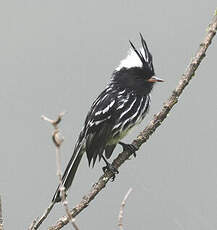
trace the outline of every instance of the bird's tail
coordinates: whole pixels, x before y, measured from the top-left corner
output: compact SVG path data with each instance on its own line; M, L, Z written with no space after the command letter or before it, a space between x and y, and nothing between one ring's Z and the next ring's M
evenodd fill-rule
M62 181L63 185L64 186L66 191L68 190L72 183L77 170L83 155L85 151L85 147L82 140L82 142L80 142L78 141L73 154L66 168L62 177ZM61 201L60 192L60 185L59 185L53 197L52 202L59 202Z

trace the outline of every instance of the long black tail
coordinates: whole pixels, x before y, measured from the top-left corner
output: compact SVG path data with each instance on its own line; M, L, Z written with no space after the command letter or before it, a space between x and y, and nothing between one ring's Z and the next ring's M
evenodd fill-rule
M74 152L66 168L62 177L62 182L67 192L72 183L77 170L83 155L85 151L85 147L84 147L83 143L80 142L75 148ZM61 186L59 185L53 197L52 202L60 202L61 200L59 187Z

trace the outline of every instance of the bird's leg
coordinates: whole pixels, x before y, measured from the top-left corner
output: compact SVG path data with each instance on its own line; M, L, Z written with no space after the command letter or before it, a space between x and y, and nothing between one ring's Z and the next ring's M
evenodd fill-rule
M102 156L102 157L106 164L107 165L102 168L104 173L108 170L112 172L113 176L112 175L112 180L113 182L115 178L115 174L118 174L119 172L113 165L109 163L103 155Z
M126 144L122 142L119 141L119 144L123 147L123 151L128 151L132 154L133 154L134 157L136 157L136 152L138 149L135 145L131 144Z

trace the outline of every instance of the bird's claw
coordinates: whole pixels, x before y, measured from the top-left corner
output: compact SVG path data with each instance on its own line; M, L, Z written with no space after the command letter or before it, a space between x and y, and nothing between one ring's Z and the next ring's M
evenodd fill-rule
M112 174L111 181L115 181L114 180L116 176L116 174L120 173L119 172L113 165L108 163L107 165L102 168L104 173L108 171L110 171Z
M131 144L126 144L122 142L119 142L119 144L123 147L123 151L128 151L132 154L133 154L134 157L136 157L136 152L138 149L135 145Z

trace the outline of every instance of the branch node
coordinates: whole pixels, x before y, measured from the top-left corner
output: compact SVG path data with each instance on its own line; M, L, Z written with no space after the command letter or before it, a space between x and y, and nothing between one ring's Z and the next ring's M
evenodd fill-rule
M57 126L61 121L63 117L66 113L65 111L63 112L61 112L58 116L56 120L53 120L49 118L44 115L40 116L42 117L40 118L44 120L47 121L53 125L56 130Z
M204 41L203 43L202 41L200 44L200 47L204 47L205 45Z
M52 135L52 139L55 145L55 146L59 148L63 142L64 140L64 138L60 131L57 129L56 128Z

